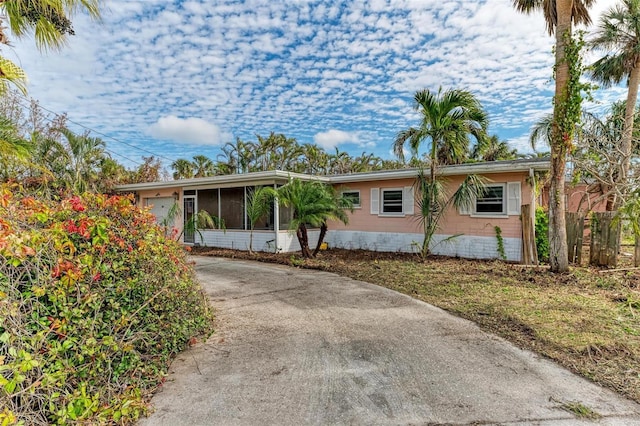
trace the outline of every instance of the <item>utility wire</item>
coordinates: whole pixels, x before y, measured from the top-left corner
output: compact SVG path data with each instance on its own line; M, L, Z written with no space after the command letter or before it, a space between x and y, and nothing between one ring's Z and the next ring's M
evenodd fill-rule
M105 146L104 151L109 152L107 153L112 154L125 159L133 163L138 166L142 165L144 163L142 163L138 160L134 160L122 154L116 152L110 149ZM53 119L49 117L45 116L42 116L43 119L53 123ZM28 107L20 103L21 106L26 108L30 108L30 106ZM59 116L60 115L53 112L51 112L57 116Z
M114 137L95 130L72 120L67 117L66 120L70 123L74 124L101 136L103 137L125 145L156 157L164 159L173 163L176 160L153 152L148 150L126 142L120 140ZM53 114L58 117L62 115L43 106L38 102L38 106L42 109L48 112ZM23 95L19 93L16 93L17 96L30 103L27 108L31 108L31 100L27 98ZM24 107L26 106L20 104Z

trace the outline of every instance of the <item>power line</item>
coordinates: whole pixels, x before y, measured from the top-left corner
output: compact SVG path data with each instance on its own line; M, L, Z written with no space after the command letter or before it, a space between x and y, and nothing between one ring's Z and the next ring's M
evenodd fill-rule
M103 137L125 145L156 157L164 159L173 163L175 160L148 150L120 140L114 137L95 130L72 120L67 117L66 120L70 123L74 124L101 136ZM42 109L48 112L53 114L57 117L60 117L61 115L43 106L38 102L38 106ZM26 101L30 103L32 101L21 94L16 92L16 95ZM31 104L27 107L23 105L21 106L31 109Z
M108 152L107 153L115 155L125 159L133 163L138 166L142 165L144 163L139 162L138 160L134 160L124 155L111 150L105 146L104 151ZM53 123L53 119L49 118L51 117L42 116L43 119ZM30 106L28 107L22 104L20 104L22 107L27 108L31 108ZM57 116L59 116L60 115L55 113L51 112Z

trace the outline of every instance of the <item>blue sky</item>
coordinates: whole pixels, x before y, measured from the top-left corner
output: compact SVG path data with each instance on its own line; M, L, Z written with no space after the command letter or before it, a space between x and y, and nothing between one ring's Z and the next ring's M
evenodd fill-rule
M490 131L522 152L531 152L527 142L530 126L552 108L552 43L541 15L524 16L513 11L511 0L422 0L320 1L106 0L102 22L93 22L81 14L73 19L76 34L61 52L39 53L30 39L13 40L14 47L2 52L20 64L29 76L29 94L49 110L67 114L72 121L100 133L114 158L130 167L152 153L161 156L167 166L170 160L203 154L215 159L226 142L279 132L302 143L315 142L328 150L343 149L356 156L364 151L391 159L391 144L397 132L418 123L419 116L412 109L413 94L419 89L464 88L475 92L491 116ZM596 92L596 108L602 108L614 100L624 98L626 90L622 87ZM600 0L593 11L594 22L602 11L615 3L611 0ZM72 122L71 129L80 132L83 128Z

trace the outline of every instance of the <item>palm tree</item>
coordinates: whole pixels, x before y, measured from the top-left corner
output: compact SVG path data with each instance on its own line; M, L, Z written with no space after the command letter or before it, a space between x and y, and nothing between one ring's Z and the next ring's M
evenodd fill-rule
M222 153L218 155L217 159L218 165L218 170L223 174L247 173L252 169L255 158L255 153L256 149L254 144L250 142L245 142L238 138L237 138L235 143L228 142L221 149Z
M369 171L380 170L382 162L381 158L376 156L372 153L367 154L367 153L363 151L361 155L352 159L352 172L365 172Z
M13 122L8 118L0 116L0 178L6 179L14 175L8 171L17 164L25 165L29 164L29 159L31 147L27 141L21 137L18 130Z
M349 220L341 207L347 204L339 199L328 185L318 181L304 181L297 179L292 179L285 185L279 188L277 192L278 202L287 207L291 207L293 211L293 218L290 225L290 230L295 230L301 249L303 257L308 258L314 257L309 247L307 226L324 227L326 234L326 221L331 220L339 220L346 224Z
M298 172L314 175L328 174L327 173L329 158L326 152L315 144L304 144L302 147L302 161L298 166Z
M565 105L569 97L569 65L565 58L565 50L572 32L572 24L591 24L588 9L596 0L513 0L514 7L520 12L529 13L536 11L543 11L547 29L550 35L555 34L555 80L554 113L551 149L551 182L549 206L549 220L550 268L552 272L564 272L569 270L565 217L565 193L564 188L567 150L570 142L570 135L563 134L559 124L565 121L567 114L567 109Z
M351 169L352 157L345 151L340 151L338 147L335 147L335 154L330 154L328 159L329 163L329 172L332 174L342 174L349 173Z
M457 209L471 210L473 200L482 196L485 192L485 187L484 180L480 177L476 175L468 175L455 192L451 196L446 192L444 182L440 179L433 179L425 175L423 170L420 169L416 180L414 186L418 208L418 217L423 230L424 237L420 252L421 257L426 258L430 253L432 239L439 227L439 222L451 206Z
M423 226L424 236L421 251L421 256L428 256L432 238L447 207L454 202L457 207L471 203L472 197L484 190L479 177L471 175L450 198L445 192L443 183L437 174L438 164L457 164L469 159L470 136L474 137L479 145L486 137L488 118L480 103L473 94L465 90L453 89L443 91L441 87L436 94L428 90L419 91L414 95L415 104L414 108L421 113L421 122L419 127L413 127L398 133L393 145L394 152L399 159L404 160L404 148L407 141L412 155L412 161L417 159L419 148L426 139L430 144L428 157L430 173L428 178L421 170L414 185L417 195L420 220Z
M194 177L194 163L186 159L180 158L172 163L170 167L174 170L173 175L173 180L186 179L190 179Z
M480 142L485 136L488 123L488 118L477 98L470 91L455 89L443 91L441 87L436 94L427 89L419 91L414 96L415 103L413 108L421 114L420 127L411 127L398 133L393 145L394 152L399 159L404 160L404 149L407 142L413 157L417 157L419 149L424 141L428 141L430 145L429 153L431 182L435 182L436 171L438 164L458 164L464 162L469 157L470 135Z
M253 253L252 241L253 243L253 233L256 223L269 214L273 206L273 200L275 199L276 193L273 188L264 186L262 187L254 187L248 191L246 209L246 213L249 220L250 228L249 253Z
M8 59L0 56L0 95L5 95L9 89L10 85L11 84L17 88L22 94L26 94L27 90L26 88L27 78L24 70Z
M520 158L521 156L516 149L511 149L506 141L500 141L497 135L492 135L491 137L481 139L483 140L476 145L472 153L472 158L481 161L491 161L510 160Z
M85 191L96 182L96 170L105 156L105 142L99 138L90 137L87 133L78 135L65 128L60 130L61 134L66 138L68 150L67 153L70 166L70 185L77 193L81 193Z
M288 138L283 134L277 134L272 132L265 138L256 134L258 141L256 149L257 167L259 171L276 170L293 170L299 161L304 151L294 138Z
M634 114L640 82L640 0L622 0L622 4L618 4L610 9L602 17L597 31L590 43L592 47L609 51L606 55L594 63L591 68L590 75L605 87L620 83L623 79L627 80L628 88L623 130L620 142L620 148L622 156L621 167L617 177L617 181L624 181L628 178L632 148L632 140L634 125ZM613 207L618 208L622 200L618 199Z
M36 45L41 49L58 49L65 45L67 35L75 35L69 17L79 9L84 9L92 18L96 19L100 17L99 6L100 0L30 0L28 1L1 1L0 6L6 16L12 33L19 37L25 36L33 32ZM7 39L6 35L0 30L3 40Z
M194 175L195 178L206 177L215 175L215 167L213 161L207 157L203 155L197 155L193 157Z
M0 1L0 12L8 22L10 30L15 36L20 37L33 33L36 45L40 49L59 49L65 44L67 36L74 34L69 16L79 9L83 9L88 12L91 17L95 19L99 18L99 0L47 0L7 1ZM11 83L24 93L26 89L26 76L22 69L7 59L0 56L0 93L7 89L7 83ZM0 26L0 44L9 45L9 39L5 33L5 28Z
M326 205L331 209L325 213L325 217L320 225L320 234L315 248L312 254L314 258L321 249L325 237L328 230L328 219L339 220L345 224L348 224L348 217L346 213L346 209L353 213L353 200L347 197L342 196L332 185L324 185Z

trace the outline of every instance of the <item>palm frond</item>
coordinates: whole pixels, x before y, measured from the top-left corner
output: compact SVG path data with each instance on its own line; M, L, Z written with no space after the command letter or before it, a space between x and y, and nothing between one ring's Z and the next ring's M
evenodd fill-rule
M472 210L475 201L486 193L486 186L488 179L478 175L468 175L451 197L451 202L456 209L463 210Z
M551 147L553 118L553 114L547 114L538 120L533 126L531 130L531 134L529 140L531 146L534 151L536 150L538 142L542 142Z
M26 85L27 83L27 77L24 70L8 59L0 56L0 95L4 95L9 88L8 83L12 84L14 86L23 94L27 93Z

